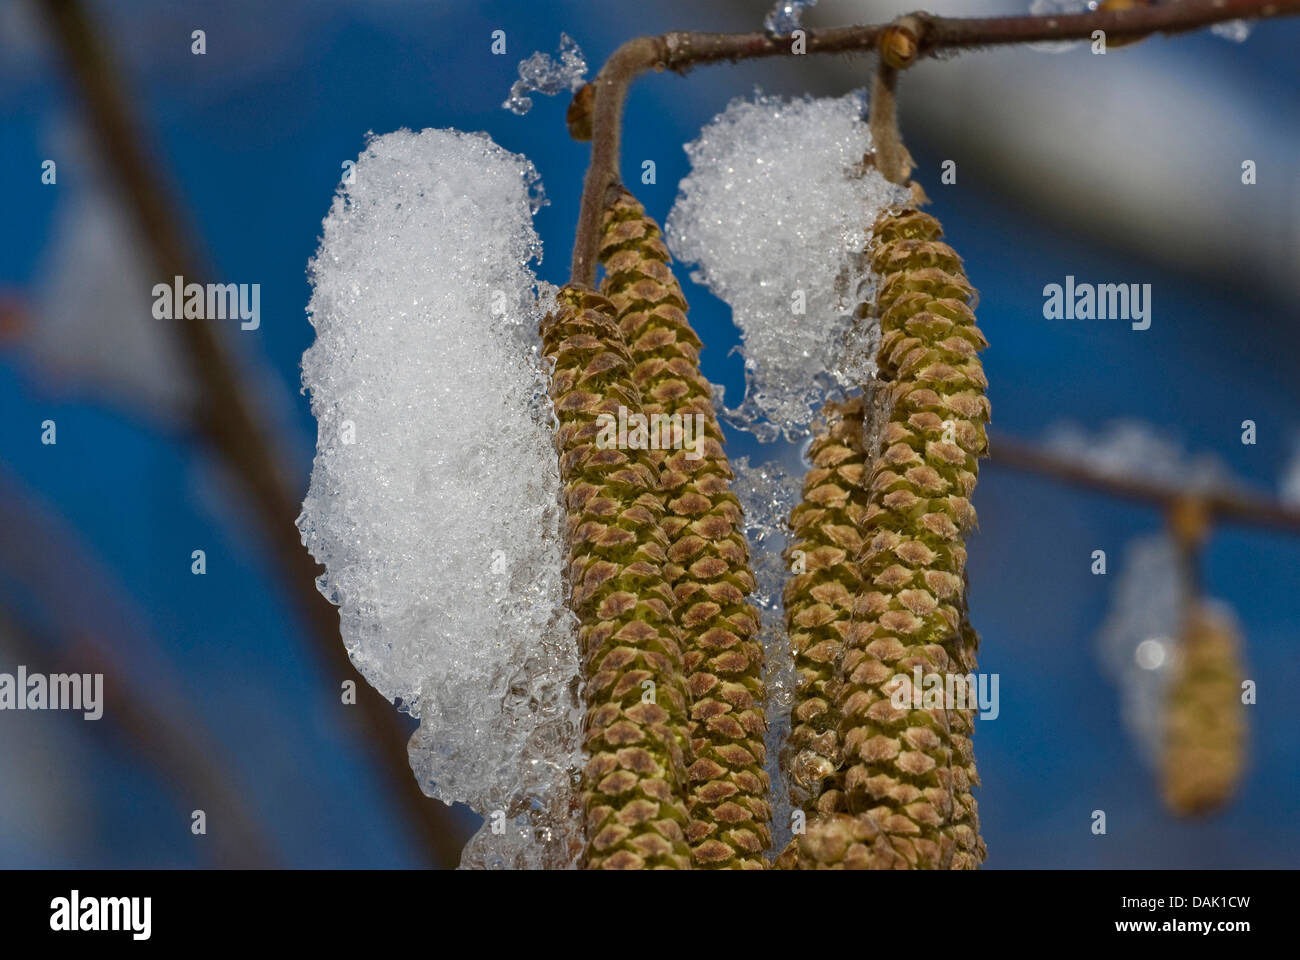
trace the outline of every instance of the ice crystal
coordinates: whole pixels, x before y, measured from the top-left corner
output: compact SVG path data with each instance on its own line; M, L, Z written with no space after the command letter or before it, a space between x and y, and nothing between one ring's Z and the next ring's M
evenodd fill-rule
M764 26L767 31L775 36L786 37L790 36L794 30L801 27L801 20L804 10L816 6L817 0L777 0L768 13L764 21Z
M534 101L527 95L534 91L548 96L578 89L584 81L588 65L577 43L566 34L562 33L557 53L558 59L538 50L518 65L519 79L512 84L507 100L502 103L502 107L518 115L527 114L531 109Z
M751 550L757 588L749 599L760 609L761 623L760 637L765 655L764 681L767 694L766 769L771 779L773 850L782 850L791 836L791 787L778 759L790 730L790 715L797 679L784 621L782 592L788 572L782 557L789 531L788 518L800 494L800 479L775 461L752 466L746 456L731 461L736 478L732 486L744 510L744 531Z

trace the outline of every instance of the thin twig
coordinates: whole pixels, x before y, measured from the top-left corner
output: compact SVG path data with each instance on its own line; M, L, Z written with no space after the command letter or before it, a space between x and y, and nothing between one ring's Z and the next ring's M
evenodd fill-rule
M617 49L592 82L592 158L584 186L572 264L572 282L592 286L595 282L600 220L608 185L617 183L621 117L627 90L637 76L650 69L684 72L697 65L794 54L794 40L763 33L727 34L672 32L658 36L635 38ZM979 18L946 18L920 12L906 18L915 25L918 57L996 45L1090 39L1098 29L1112 40L1134 39L1160 33L1183 33L1228 20L1270 18L1300 14L1300 0L1183 0L1157 5L1141 5L1129 9L1056 16L1026 16ZM836 27L802 32L799 49L808 54L872 51L889 24Z
M389 781L389 795L400 799L407 817L421 835L424 853L445 864L457 862L460 849L444 806L422 795L407 762L406 735L394 707L356 675L339 638L339 612L315 589L319 566L304 548L294 522L301 501L279 459L264 424L249 406L247 394L224 346L211 324L177 317L172 326L199 387L200 403L194 414L196 426L243 485L283 579L307 622L308 633L329 677L340 683L347 678L357 679L357 702L377 758ZM168 281L176 275L197 283L206 272L161 175L146 153L145 141L117 82L117 75L103 46L103 31L93 28L79 0L41 0L86 110L101 154L146 239L160 275Z
M1045 476L1081 488L1173 510L1193 500L1209 519L1220 523L1227 522L1256 527L1279 533L1300 534L1300 509L1249 492L1220 489L1197 491L1164 482L1129 476L1121 476L1091 467L1075 459L1055 454L1006 436L994 436L989 443L992 464Z
M611 57L593 81L592 118L593 141L591 162L586 175L577 228L572 271L572 281L594 288L601 216L606 204L606 190L618 182L618 171L622 115L628 84L644 69L670 56L664 37L644 37L624 43Z
M899 185L908 185L913 167L912 159L902 142L897 120L896 91L899 71L881 61L873 75L868 117L876 168L886 180Z

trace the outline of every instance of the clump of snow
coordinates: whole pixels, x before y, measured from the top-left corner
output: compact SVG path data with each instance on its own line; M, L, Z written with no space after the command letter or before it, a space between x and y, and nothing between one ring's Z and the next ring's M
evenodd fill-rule
M1121 420L1111 422L1094 434L1075 424L1058 424L1049 433L1046 446L1050 449L1091 469L1118 477L1127 477L1165 483L1193 492L1206 492L1233 488L1240 485L1224 462L1209 453L1192 454L1178 441L1164 434L1154 427L1141 421Z
M1189 588L1182 574L1177 547L1167 534L1162 533L1132 541L1127 547L1106 620L1098 635L1098 652L1121 693L1121 717L1145 760L1154 764L1159 758L1162 743L1165 697L1177 648L1182 615Z
M776 461L751 466L748 457L739 457L730 461L735 477L732 487L744 510L744 533L750 546L756 589L749 599L760 609L760 637L765 657L764 681L766 692L766 769L772 782L772 849L781 851L791 838L791 785L779 757L790 732L790 713L798 680L785 626L782 592L788 573L782 554L789 537L789 516L800 495L801 479Z
M802 15L805 9L815 6L818 0L776 0L763 22L766 31L776 36L785 37L791 36L794 30L800 28Z
M770 97L733 101L686 149L692 166L667 221L666 236L676 258L699 267L691 276L729 304L741 333L747 393L739 409L722 411L727 420L765 441L803 436L821 402L838 388L862 383L874 374L874 346L879 331L872 322L851 323L851 311L867 295L869 282L862 256L873 223L884 208L909 201L908 194L862 162L872 147L861 93L836 98L787 100Z
M568 863L569 840L579 828L567 796L581 762L577 651L572 619L564 607L560 488L544 374L539 359L537 282L529 264L541 252L531 219L536 174L529 160L499 148L486 135L444 130L400 131L371 139L356 163L354 182L339 186L309 271L314 289L308 309L317 337L303 357L303 381L319 426L312 481L298 523L305 544L327 569L317 585L340 609L342 635L351 659L370 683L422 723L410 745L411 762L424 792L445 802L464 801L489 820L466 856L466 865L554 866ZM491 831L495 811L500 819L529 821L529 833Z
M503 102L502 107L518 115L527 114L531 109L534 101L527 95L532 92L538 92L548 96L575 90L583 84L589 66L577 42L562 32L557 53L558 59L538 50L520 63L518 67L519 79L512 84L507 100Z

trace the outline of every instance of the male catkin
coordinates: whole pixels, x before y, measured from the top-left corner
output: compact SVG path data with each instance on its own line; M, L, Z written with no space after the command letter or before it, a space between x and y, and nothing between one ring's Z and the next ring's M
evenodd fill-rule
M559 291L556 308L541 324L544 354L555 363L549 389L558 421L556 440L563 488L571 608L578 619L587 708L585 747L590 757L581 776L587 835L584 867L591 869L690 868L685 793L688 742L680 640L674 617L674 598L664 572L667 559L657 472L646 451L599 448L599 414L639 408L641 399L631 380L632 362L615 322L613 306L604 296L570 285Z
M881 325L880 376L888 393L890 414L881 437L881 451L866 482L870 502L862 522L863 546L857 561L862 580L845 646L840 708L845 804L849 814L868 815L890 840L889 851L911 868L949 869L961 834L968 851L980 848L954 827L954 794L963 792L954 765L968 774L963 740L954 755L953 728L966 737L966 723L946 706L896 706L890 698L898 683L910 685L914 667L941 678L971 662L974 647L962 638L965 554L964 535L977 519L969 499L976 482L979 456L986 452L987 385L977 353L986 344L967 302L973 293L956 253L939 239L943 233L935 219L912 208L886 214L875 224L871 267L882 279L873 309Z
M700 340L687 320L685 302L659 228L627 190L620 190L604 214L600 255L606 274L600 290L610 299L631 360L631 378L641 397L641 412L671 424L680 416L700 425L695 458L678 443L659 443L668 449L649 450L649 461L659 473L657 491L662 507L667 561L662 570L675 595L689 699L689 727L693 759L688 771L688 837L696 867L762 869L762 852L770 841L769 777L765 774L763 659L757 610L746 601L755 583L742 530L740 504L730 488L732 476L713 406L710 387L699 368Z
M1173 679L1167 694L1164 749L1161 765L1164 802L1171 812L1187 816L1207 813L1227 803L1242 773L1245 713L1241 699L1242 670L1238 659L1240 643L1230 619L1200 602L1192 607L1185 621Z
M808 814L841 812L846 808L838 776L840 764L838 695L842 685L841 662L854 603L862 585L856 563L862 544L861 528L869 502L864 482L869 465L863 446L863 400L856 397L842 404L829 403L824 407L807 455L811 465L804 479L801 502L792 511L790 521L792 539L785 558L793 570L784 590L786 626L798 676L785 761L798 795L794 798Z

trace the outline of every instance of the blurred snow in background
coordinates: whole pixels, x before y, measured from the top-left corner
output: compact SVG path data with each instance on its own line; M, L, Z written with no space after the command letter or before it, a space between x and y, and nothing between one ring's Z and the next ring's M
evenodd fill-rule
M82 129L67 121L58 124L51 137L50 153L60 158L65 174L77 172L59 192L51 244L43 251L30 322L23 330L30 359L64 391L100 394L171 426L187 420L197 392L167 321L154 318L150 292L158 279L138 231L114 191L105 183L105 174Z
M1193 453L1174 437L1154 426L1139 420L1116 420L1093 432L1073 422L1056 424L1048 433L1045 444L1048 449L1089 469L1118 478L1131 478L1161 483L1190 492L1204 493L1229 490L1241 486L1221 458L1206 452Z
M1133 540L1126 549L1106 620L1098 632L1097 644L1102 663L1120 690L1122 719L1143 759L1154 766L1160 755L1163 731L1165 694L1170 678L1189 587L1183 580L1176 546L1165 533Z

